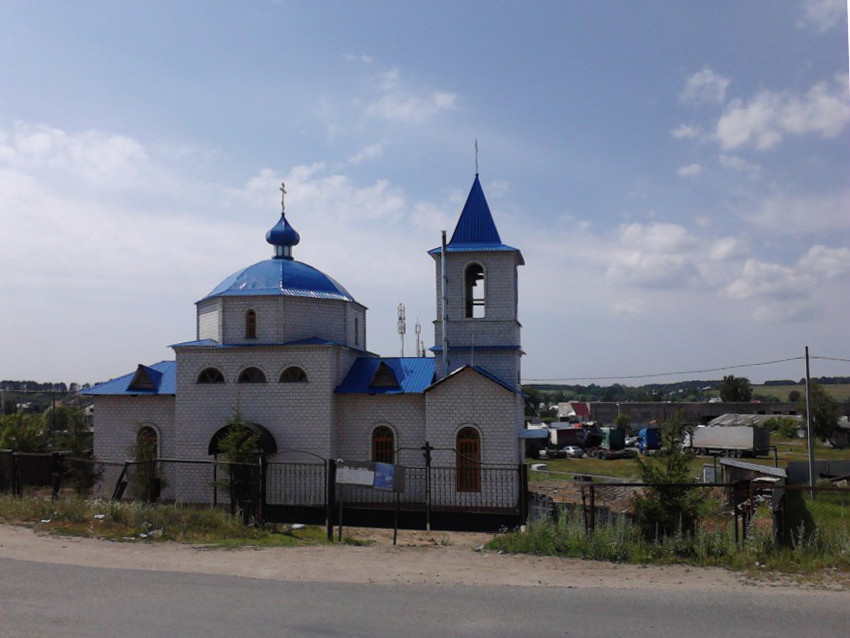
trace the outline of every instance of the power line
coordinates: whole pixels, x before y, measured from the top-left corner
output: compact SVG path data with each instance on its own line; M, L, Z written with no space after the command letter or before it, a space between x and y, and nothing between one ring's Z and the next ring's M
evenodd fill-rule
M850 362L850 359L835 357L814 356L810 356L810 359L827 360L831 361Z
M744 368L771 365L794 361L804 360L802 356L794 357L764 362L732 365L709 369L680 371L651 374L606 376L592 377L565 377L542 379L533 379L527 380L523 383L549 382L560 381L588 381L605 380L628 379L641 379L670 376L700 374ZM850 361L846 359L827 357L811 357L809 358L843 361Z

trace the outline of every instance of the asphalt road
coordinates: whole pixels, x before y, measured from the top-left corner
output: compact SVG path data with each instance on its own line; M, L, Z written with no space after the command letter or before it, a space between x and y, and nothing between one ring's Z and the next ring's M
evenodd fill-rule
M247 637L255 636L438 637L478 636L491 638L524 636L621 637L641 636L710 637L724 636L817 638L846 635L850 624L850 598L847 594L773 593L768 589L744 593L666 592L626 589L414 585L400 586L281 582L246 578L70 566L0 559L0 638L104 637L128 638L160 636Z

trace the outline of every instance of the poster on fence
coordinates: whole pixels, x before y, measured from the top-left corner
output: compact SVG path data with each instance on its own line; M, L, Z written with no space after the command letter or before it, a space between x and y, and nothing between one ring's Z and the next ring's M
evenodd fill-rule
M358 485L370 487L375 489L399 492L404 492L405 474L403 466L386 463L366 462L358 462L337 460L336 483L341 484Z

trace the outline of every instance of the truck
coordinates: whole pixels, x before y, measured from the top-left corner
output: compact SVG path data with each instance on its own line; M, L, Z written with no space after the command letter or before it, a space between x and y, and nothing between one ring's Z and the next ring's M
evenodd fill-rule
M684 437L683 447L695 453L705 455L717 455L737 457L746 456L759 456L768 455L770 447L769 431L764 428L748 426L698 426L691 434Z

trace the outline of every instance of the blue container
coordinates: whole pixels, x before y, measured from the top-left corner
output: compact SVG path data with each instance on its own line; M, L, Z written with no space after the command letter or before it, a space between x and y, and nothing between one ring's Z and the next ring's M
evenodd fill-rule
M639 449L642 453L648 450L653 450L660 449L661 443L660 430L657 428L643 428L639 430L639 437L638 441Z

